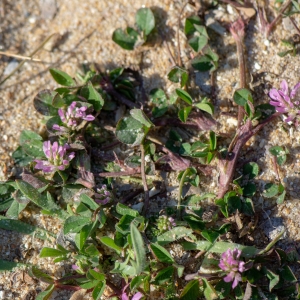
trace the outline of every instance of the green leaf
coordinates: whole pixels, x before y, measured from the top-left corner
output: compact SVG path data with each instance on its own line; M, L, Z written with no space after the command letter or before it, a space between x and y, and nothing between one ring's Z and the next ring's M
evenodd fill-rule
M263 196L267 198L271 198L277 195L279 190L277 185L273 183L267 183L264 188L263 195Z
M70 76L66 73L62 71L57 69L51 68L49 70L54 80L59 84L65 86L71 86L75 85L75 82L71 76Z
M43 247L41 251L39 256L42 258L49 257L53 257L66 256L69 252L70 251L64 250L64 251L57 249L47 247Z
M193 230L182 226L178 226L174 228L173 228L167 232L157 237L155 241L156 242L161 245L165 245L177 240L186 236L191 236L193 231Z
M207 44L208 42L208 38L204 36L195 36L188 40L188 43L192 49L196 52L200 52Z
M187 104L192 105L192 101L193 102L192 98L189 94L189 93L182 89L178 89L180 88L176 89L176 93L178 96L179 97L187 103Z
M276 53L279 55L277 56L284 57L289 54L292 54L294 50L295 49L291 49L284 51Z
M88 96L87 98L88 102L92 104L95 111L98 112L101 110L104 104L104 101L100 93L96 90L91 82L89 82L87 87L88 91Z
M110 71L109 76L111 81L114 82L115 82L115 80L121 76L124 71L124 68L119 67L119 68L114 69Z
M155 88L150 91L149 98L152 103L158 105L167 105L167 97L165 93L162 89Z
M257 270L256 268L252 268L248 270L243 274L246 278L248 282L249 280L249 283L254 284L260 280L264 275L262 271L263 270Z
M144 125L140 122L130 116L131 117L126 117L121 119L117 124L116 129L116 136L122 143L134 146L139 145L141 144L145 136L147 131L144 129Z
M287 156L286 157L286 152L282 147L278 146L274 146L270 148L269 147L269 151L272 155L276 156L277 163L280 165L282 165L286 162Z
M210 132L209 136L210 150L212 151L216 150L217 146L217 138L215 132L211 131Z
M224 282L224 280L221 280L216 284L215 289L218 294L221 300L222 299L229 299L227 298L231 290L232 283L230 282Z
M155 278L153 283L156 285L161 285L171 280L173 276L175 270L173 266L170 266L163 269L164 270L159 271Z
M45 116L53 116L58 114L58 109L52 106L52 100L56 93L49 90L41 90L34 98L33 103L36 110L41 114Z
M199 285L199 280L196 279L191 281L185 286L180 295L180 300L195 300L199 299L200 294Z
M174 260L167 250L158 244L151 244L150 246L154 254L159 261L165 263L170 263L168 264L174 263Z
M276 274L270 270L266 268L264 268L264 272L269 280L270 281L269 284L269 291L273 291L271 290L276 286L279 281L280 280L279 275Z
M286 281L293 283L297 282L297 278L292 271L290 267L285 265L286 266L283 266L281 271L280 272L280 277L282 278Z
M279 195L276 201L277 204L282 204L284 201L286 195L286 191L285 191L280 195Z
M249 216L253 216L255 214L254 207L252 200L250 198L246 198L246 200L245 198L243 202L242 200L242 205L241 212Z
M233 197L228 197L227 202L228 210L229 214L232 214L236 212L236 210L241 211L241 200L239 196L231 196Z
M90 209L95 210L99 208L99 205L91 198L89 196L85 194L80 194L80 201L85 204L89 206Z
M95 287L100 282L97 280L91 280L83 282L82 282L79 284L82 289L91 289Z
M65 101L64 100L60 95L59 93L56 93L52 100L52 106L56 108L60 108L64 106L65 105Z
M243 188L243 196L246 197L251 197L255 195L256 191L256 187L255 183L251 182L249 183L245 186Z
M40 135L32 131L28 130L23 130L20 135L19 141L21 145L26 142L29 141L35 140L42 141L43 139Z
M216 242L213 246L210 242L206 241L199 241L195 243L187 242L182 242L182 247L183 245L184 250L196 250L207 251L209 252L222 254L224 252L228 249L235 250L233 249L237 248L242 251L242 252L241 256L244 257L248 258L255 257L260 251L260 250L252 246L244 246L240 244L235 243L223 242Z
M187 106L189 107L184 107L184 108L180 110L179 109L178 116L181 121L185 123L186 122L189 115L192 109L192 106Z
M208 230L204 229L206 230L202 230L201 235L207 240L211 243L213 244L217 239L220 235L219 233L212 230Z
M131 155L133 156L130 156L126 158L125 157L124 163L127 167L132 168L137 168L141 166L141 157L136 155Z
M151 9L147 8L140 8L136 13L135 17L136 23L140 30L142 30L146 36L149 35L154 28L155 26L155 19Z
M105 236L103 236L99 238L100 242L103 243L103 244L111 249L115 250L118 253L116 254L120 254L122 250L122 248L116 245L113 239L109 237Z
M102 295L104 291L106 286L105 282L100 281L94 289L92 293L93 300L100 300Z
M56 124L60 126L64 125L63 124L60 117L59 116L56 116L49 118L46 123L46 128L51 132L52 132L56 133L57 131L53 129L53 125ZM65 128L67 129L66 126Z
M226 218L230 217L229 216L228 211L228 207L227 202L226 204L223 198L220 199L216 199L215 202L215 204L219 206L221 211Z
M54 285L49 285L46 289L46 290L38 294L35 300L46 300L50 299L51 296L55 288Z
M32 162L34 158L27 155L24 151L20 145L12 154L12 157L14 161L18 166L23 167L27 165L31 162Z
M197 31L195 35L188 41L189 44L195 52L199 52L207 45L208 41L208 35L205 26L198 25L194 25L194 26Z
M199 109L208 113L211 115L215 114L214 113L214 106L210 103L199 103L194 105Z
M15 200L14 199L6 213L6 216L10 218L17 219L20 213L21 212L26 208L27 204L28 203L19 203L19 202Z
M196 16L193 16L186 18L184 30L184 32L186 35L190 35L194 33L196 30L195 26L193 25L201 25L201 18L200 20L199 16L195 15Z
M283 230L276 235L273 239L264 249L259 252L259 254L263 254L268 252L280 239L284 234L285 233L285 229Z
M153 118L158 118L162 116L168 111L168 107L161 107L163 108L154 107L152 110L152 114Z
M77 216L69 216L71 217L67 218L64 224L64 229L63 227L64 234L72 233L76 233L80 231L82 227L91 222L89 217Z
M75 243L78 249L81 251L86 241L90 236L92 232L94 227L95 227L95 223L89 223L85 225L84 225L80 231L80 232L76 234L75 239ZM96 222L97 224L97 221Z
M203 282L204 292L205 299L208 300L218 299L218 296L216 291L213 286L209 283L207 279L203 278L202 277Z
M205 228L205 224L202 220L191 215L187 215L189 216L185 216L184 219L193 230L196 230L200 231L204 229ZM190 204L189 202L188 205Z
M31 264L27 264L21 263L8 261L0 259L0 272L7 271L12 271L13 269L23 267L28 266Z
M193 68L196 70L203 72L209 71L213 71L217 68L217 64L210 56L206 55L203 56L194 58L191 62Z
M89 269L89 271L88 271L91 276L95 279L97 280L104 281L105 279L105 275L96 271L93 269Z
M58 87L60 88L55 88L57 89L53 90L61 95L70 93L70 89L65 87Z
M188 143L182 143L179 150L179 154L185 156L189 156L191 153L191 145Z
M16 180L17 185L21 192L29 199L35 204L41 208L52 213L56 214L59 218L64 219L68 216L67 212L66 212L59 207L53 200L50 194L47 192L48 197L39 193L39 191L33 187L33 186L26 182L21 180Z
M128 263L127 262L121 263L117 261L115 263L115 268L109 272L112 273L118 273L123 275L121 276L127 275L132 277L136 275L136 269L132 266L128 265Z
M248 175L250 180L254 178L258 175L259 171L259 167L257 163L253 162L250 162L246 164L243 167L243 173L244 175Z
M43 149L43 142L39 140L30 140L32 141L27 141L22 144L22 148L26 154L35 158L45 158L45 155Z
M171 69L171 71L167 74L169 80L176 83L180 83L181 87L185 86L188 80L188 74L187 70L182 68L178 66L176 66Z
M130 290L132 291L139 287L143 282L145 277L147 276L143 274L144 275L140 275L133 278L130 283Z
M0 204L0 212L3 212L8 210L15 201L18 205L19 203L11 197L9 196L11 195L7 194L5 195L1 195ZM18 218L19 209L17 209L17 213L15 213L13 218ZM8 217L7 213L6 214Z
M123 215L128 215L134 217L138 217L139 215L138 211L135 210L130 208L123 204L119 202L116 207L117 214L118 212L119 214L125 216Z
M133 249L135 254L136 268L136 275L139 275L145 269L146 265L146 253L144 244L143 239L139 231L136 226L132 223L131 222L130 228L130 232L132 243Z
M253 103L253 99L251 93L248 89L242 88L240 89L239 89L234 92L233 99L235 103L241 106L243 106L249 101Z
M131 223L134 219L135 218L129 215L124 215L120 220L118 224L115 225L116 230L122 234L125 235L129 233L130 231L130 225Z
M124 49L129 50L133 50L138 40L138 32L133 29L133 28L128 27L127 26L126 31L124 31L120 28L117 29L113 32L112 39L114 42Z
M130 115L136 120L143 124L144 125L149 128L154 125L145 114L141 109L131 109L130 111Z
M32 266L32 267L29 272L29 275L33 277L35 277L40 280L47 283L52 284L54 283L54 278L47 274L42 271L35 266Z
M50 235L55 237L55 235L45 230L29 224L22 222L23 221L9 219L3 216L0 216L0 228L2 229L15 231L24 234L32 235L41 239L46 240L49 236Z

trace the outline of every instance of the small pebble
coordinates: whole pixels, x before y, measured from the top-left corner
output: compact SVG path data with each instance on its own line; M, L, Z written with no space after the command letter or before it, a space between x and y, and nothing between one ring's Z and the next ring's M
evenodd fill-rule
M0 291L0 299L5 299L5 291Z
M256 64L255 62L254 67L256 70L260 70L261 68L261 67L257 62Z
M29 23L34 24L36 21L36 17L31 17L28 19Z

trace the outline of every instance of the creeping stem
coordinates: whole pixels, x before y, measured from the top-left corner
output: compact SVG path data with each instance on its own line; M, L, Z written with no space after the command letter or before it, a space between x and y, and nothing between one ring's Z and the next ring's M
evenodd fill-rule
M225 194L228 190L233 178L235 171L238 158L243 147L249 139L253 136L267 124L273 120L282 113L275 113L265 120L259 124L254 128L252 128L252 122L248 119L245 124L238 129L237 135L235 139L236 141L232 148L231 159L225 158L226 159L219 158L219 169L220 173L219 180L219 189L217 197L219 198L223 198Z

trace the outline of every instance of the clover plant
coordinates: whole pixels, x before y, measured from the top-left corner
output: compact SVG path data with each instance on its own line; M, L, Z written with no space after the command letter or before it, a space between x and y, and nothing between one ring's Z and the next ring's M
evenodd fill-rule
M258 192L265 198L276 198L278 204L283 202L287 192L277 170L287 161L288 149L275 145L265 154L273 160L277 175L274 181L259 185L260 166L254 161L241 161L241 154L249 139L271 122L282 117L288 126L299 128L300 103L298 82L291 90L286 81L282 80L280 89L273 88L268 91L269 99L263 104L256 103L255 92L248 89L243 44L247 32L245 20L240 18L228 26L236 44L239 62L240 84L231 98L237 106L237 126L234 132L223 134L217 129L216 110L209 95L203 96L195 95L190 84L195 71L208 71L212 74L218 67L219 56L210 44L214 37L199 15L186 17L183 30L192 54L191 68L178 61L166 75L174 89L168 94L159 85L144 97L134 88L142 84L136 71L120 67L105 73L88 70L76 78L59 69L49 69L58 86L55 90L41 90L33 100L34 107L44 118L45 132L41 135L25 129L20 135L20 145L12 155L16 165L22 166L23 172L0 184L0 228L30 235L35 239L47 240L53 246L42 248L39 259L51 258L55 264L63 261L70 271L59 279L33 264L0 260L0 270L9 270L22 266L29 270L30 275L49 285L36 299L49 299L54 290L65 289L78 293L83 290L94 299L102 299L104 293L114 299L156 299L158 293L161 299L299 299L298 280L293 273L293 267L299 259L296 253L291 255L274 245L283 237L284 231L261 249L243 237L251 235L256 226L254 219L258 217L256 202ZM150 8L141 8L136 14L136 28L118 29L113 32L113 40L124 49L133 50L141 40L143 44L156 29L154 16ZM51 230L38 227L19 217L24 208L33 206L38 208L41 214L48 215L61 224L61 231L57 237ZM161 171L167 179L172 176L178 188L175 194L165 190L163 179L157 180L154 175ZM203 180L218 181L214 191L203 192ZM291 1L287 1L281 13L288 9L293 13L298 5L293 1L293 8L289 8ZM115 113L118 106L127 107L123 114L117 118ZM162 209L157 211L154 204L158 201L163 202ZM193 186L192 193L186 194L186 186ZM214 168L218 173L218 179L213 177ZM170 206L167 199L178 202ZM271 28L269 24L265 29L269 35ZM214 0L214 9L221 5Z

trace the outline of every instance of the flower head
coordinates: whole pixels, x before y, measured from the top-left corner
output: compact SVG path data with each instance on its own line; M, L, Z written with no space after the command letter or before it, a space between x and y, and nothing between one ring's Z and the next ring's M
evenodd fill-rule
M225 282L229 282L233 281L232 286L233 289L237 286L239 281L242 281L241 273L245 271L246 270L245 266L245 262L239 260L241 254L241 250L235 249L234 250L228 249L222 255L220 260L219 267L227 273L227 276L223 277Z
M157 220L157 226L158 230L162 233L172 229L172 228L176 226L176 222L175 222L174 218L170 217L165 216L167 215L161 215Z
M87 106L77 107L77 102L73 101L66 111L60 108L58 111L58 115L59 115L61 120L64 124L64 126L60 126L56 124L54 124L52 128L55 130L60 131L66 131L67 129L68 128L73 129L77 126L84 120L89 121L93 121L95 118L92 114L86 115Z
M126 292L127 287L128 289L129 284L128 282L127 286L126 284L122 291L121 298L121 300L129 300L128 294ZM132 300L140 300L144 295L140 292L136 292L138 293L135 293L131 299Z
M71 160L75 157L75 153L73 152L69 153L65 152L70 148L68 144L66 144L63 146L59 146L57 142L54 142L52 146L50 141L45 141L43 144L43 150L48 160L42 160L36 159L35 162L37 163L35 166L36 169L40 169L47 173L49 173L58 170L65 170L69 165Z
M101 189L97 188L97 193L95 193L95 202L99 203L100 204L104 205L112 201L112 197L113 199L111 192L107 190L107 186L106 185L102 185Z
M284 113L288 114L287 115L287 119L286 117L285 122L289 122L294 120L300 113L300 99L298 93L300 86L300 82L294 86L292 90L289 93L289 88L287 83L284 79L281 83L281 88L278 90L274 88L270 89L269 95L271 99L270 104L274 106L275 107L277 112Z
M232 23L231 24L229 30L230 28L230 32L235 40L235 41L239 41L243 40L245 33L245 26L244 22L241 17L239 19Z

